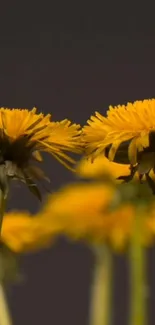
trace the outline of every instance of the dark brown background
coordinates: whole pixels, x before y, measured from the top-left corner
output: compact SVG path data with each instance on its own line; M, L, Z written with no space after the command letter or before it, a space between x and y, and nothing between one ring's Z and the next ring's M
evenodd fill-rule
M83 124L94 110L105 112L109 104L115 105L138 99L150 98L155 97L155 29L154 10L150 7L146 8L138 5L130 6L126 2L124 8L121 4L104 1L104 5L97 1L92 3L75 1L42 1L40 5L37 1L15 1L0 2L0 106L30 108L34 106L46 113L50 112L55 120L67 118ZM33 255L22 256L21 263L27 281L22 285L16 285L9 291L9 301L14 320L14 324L19 325L49 324L58 325L88 325L89 286L93 264L93 258L88 248L81 244L72 245L62 240L56 246L46 251ZM127 324L127 301L126 296L128 288L127 277L127 260L122 257L115 257L114 273L115 279L115 291L114 298L115 320L114 324L121 325ZM9 199L9 208L30 209L31 212L36 212L40 205L28 192L25 188L14 187ZM45 166L52 181L52 189L56 189L62 184L73 180L73 176L62 166L53 160L46 159ZM155 324L154 306L155 300L153 293L155 288L154 277L154 255L152 249L149 254L149 276L153 294L149 300L150 320L151 325Z

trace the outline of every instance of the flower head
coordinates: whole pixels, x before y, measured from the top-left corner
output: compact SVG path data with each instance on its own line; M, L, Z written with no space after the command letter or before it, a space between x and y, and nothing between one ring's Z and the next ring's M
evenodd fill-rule
M51 118L50 114L45 116L41 113L37 115L35 107L30 111L26 109L16 109L0 108L0 187L6 195L8 188L8 178L19 179L27 184L30 189L40 198L39 193L35 185L34 180L35 179L39 180L45 177L43 172L38 167L33 164L33 161L41 161L42 159L40 152L47 152L53 156L67 167L71 169L70 165L74 164L75 162L72 158L68 156L66 152L69 151L77 153L81 153L81 148L79 139L80 129L80 125L72 124L67 119L60 122L51 122L50 119Z
M106 175L110 177L115 180L123 174L124 175L129 175L130 173L130 165L125 164L121 164L110 161L102 154L97 157L93 162L85 157L80 160L77 165L76 171L77 175L78 175L83 178L91 178L100 179L100 180L106 176Z
M118 183L122 182L121 177L123 175L127 177L129 177L131 172L129 164L121 164L111 161L106 157L102 154L100 154L93 162L85 157L80 160L77 165L76 170L77 175L81 177L82 178L89 179L93 179L106 180L106 177ZM150 174L150 175L152 179L155 179L155 175L151 169ZM137 171L134 176L134 179L138 179L139 176Z
M98 233L102 232L103 226L103 211L109 204L113 195L114 189L110 186L108 187L96 182L92 187L88 184L84 183L80 184L76 183L78 184L69 185L63 188L55 194L49 195L48 199L45 203L43 209L40 213L45 217L46 215L49 225L54 219L54 223L56 222L61 225L63 233L74 237L81 238L87 236L87 235L93 237L97 238Z
M30 252L35 250L39 250L50 246L54 238L59 230L56 224L52 223L49 228L48 226L45 221L46 221L42 216L42 219L39 215L33 216L26 212L15 211L5 214L2 229L1 239L4 244L11 249L14 253Z
M111 160L120 163L130 164L130 176L128 177L122 175L122 179L127 181L131 179L137 170L141 181L144 175L155 193L155 187L149 175L150 171L155 171L155 118L155 99L151 100L137 101L133 103L128 103L125 107L125 105L114 107L114 108L110 106L106 117L96 112L96 116L92 116L88 122L88 126L85 126L83 130L83 139L85 143L86 153L89 156L93 159L102 153Z
M60 232L65 235L76 240L82 239L90 243L100 244L105 243L112 245L117 250L122 250L130 240L134 229L134 222L138 212L137 207L132 201L132 199L120 201L120 194L116 187L98 182L94 183L83 183L66 186L56 193L49 196L49 197L41 213L47 220L48 225L53 223L59 225ZM141 210L144 212L140 215L141 221L141 229L139 229L141 240L144 245L149 245L153 240L155 232L155 209L151 202L150 203L146 202L145 208ZM128 190L126 189L128 195Z

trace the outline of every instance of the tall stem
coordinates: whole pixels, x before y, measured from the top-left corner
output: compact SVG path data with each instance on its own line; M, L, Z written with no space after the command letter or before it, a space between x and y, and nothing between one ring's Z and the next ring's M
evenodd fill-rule
M109 248L103 247L97 247L95 251L96 253L96 262L94 270L94 276L92 286L91 296L90 313L90 317L89 324L92 325L110 325L111 315L111 283L112 279L111 275L112 267L112 259L111 254L108 249Z
M5 210L5 207L6 201L3 194L2 190L0 188L0 237L1 235L1 231L3 219L4 214Z
M7 302L4 291L2 280L0 278L0 325L12 325L11 316L10 318L9 310L7 304ZM2 190L0 190L0 236L1 238L1 233L3 218L5 210L5 205L6 201L3 194ZM0 258L0 268L2 267L3 269L2 261Z
M0 284L0 324L3 325L12 325L11 317L10 317L8 308L5 295L4 292L4 290L2 284Z
M130 320L129 324L132 325L146 325L148 324L147 319L147 292L148 288L146 282L146 271L145 252L145 248L142 246L140 237L141 229L141 225L143 221L143 216L137 210L137 214L135 218L135 224L132 238L130 246L130 288L131 292L130 297Z

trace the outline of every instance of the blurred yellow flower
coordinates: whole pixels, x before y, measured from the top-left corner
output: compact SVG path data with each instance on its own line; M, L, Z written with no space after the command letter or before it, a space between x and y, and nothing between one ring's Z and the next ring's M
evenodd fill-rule
M97 182L92 184L85 183L70 185L66 186L56 193L50 196L42 209L41 213L47 220L48 225L57 223L60 227L63 234L76 240L83 239L91 243L97 243L99 244L104 242L109 243L117 250L121 250L130 241L134 227L134 221L137 216L136 206L131 202L122 203L117 205L117 200L119 203L119 194L116 189L112 185L107 185ZM140 229L142 243L147 246L152 242L155 231L155 211L153 216L151 214L155 209L143 209L142 224L142 229ZM112 206L114 202L114 207L110 209L110 204Z
M80 125L72 124L67 119L59 122L51 122L51 115L37 114L35 107L30 111L26 109L18 109L0 108L0 187L4 193L8 191L8 178L12 178L19 179L27 184L30 189L34 191L35 186L34 179L40 180L45 177L42 171L32 163L34 160L41 161L42 159L40 152L47 152L58 160L67 167L72 169L71 165L75 163L75 161L65 153L70 152L81 153L80 132ZM35 194L39 196L37 190Z
M100 180L106 176L109 176L111 179L121 181L121 179L119 179L122 175L127 176L129 176L131 171L130 170L130 165L128 164L121 164L111 161L102 154L97 157L93 162L85 157L80 160L77 165L76 170L77 175L81 177L81 178L100 179ZM155 179L155 175L151 169L150 174L150 175L152 179ZM138 174L136 171L134 179L138 179Z
M102 154L103 155L98 156L93 162L90 160L86 158L81 159L77 165L76 172L80 177L89 178L100 178L103 176L107 175L112 178L115 179L116 179L123 174L124 175L129 175L130 173L130 165L126 165L120 164L110 161Z
M149 246L149 245L153 244L154 240L155 229L153 228L153 224L155 224L155 213L153 216L152 211L153 207L149 209L145 208L140 212L132 203L128 204L123 204L118 208L106 216L104 217L106 222L107 234L106 238L108 242L112 245L115 250L118 251L122 250L132 237L134 231L135 223L135 218L140 218L139 226L140 226L138 235L140 239L141 244L145 246Z
M52 223L49 228L45 219L40 217L39 215L33 216L26 212L13 211L9 213L5 214L3 222L2 229L1 240L13 251L17 253L28 252L45 248L50 246L54 238L59 231L58 227Z
M62 231L76 237L84 237L87 235L98 239L100 233L103 233L103 217L104 211L109 205L114 194L114 188L110 186L109 187L105 185L97 183L93 184L93 186L85 183L80 184L76 184L68 185L56 193L49 196L47 201L45 203L41 212L43 216L48 218L48 225L54 221L61 225Z
M131 166L130 177L122 174L121 178L127 181L131 179L137 170L141 180L145 174L145 177L155 193L155 187L149 175L151 169L154 174L155 158L155 144L154 146L155 138L155 99L150 99L152 100L137 101L133 103L128 103L125 107L125 105L114 107L114 108L110 106L106 117L103 116L97 112L88 121L88 125L83 128L83 140L85 144L86 155L93 160L102 153L111 160L119 163L128 164Z

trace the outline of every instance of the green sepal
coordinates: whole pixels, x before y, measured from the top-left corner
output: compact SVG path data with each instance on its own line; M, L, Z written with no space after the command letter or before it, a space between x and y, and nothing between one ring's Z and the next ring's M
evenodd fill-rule
M40 192L37 186L30 178L26 178L25 180L27 185L29 189L39 200L40 201L42 201L42 197Z

